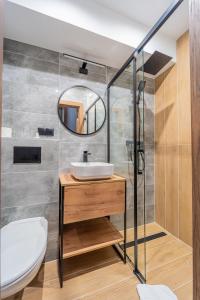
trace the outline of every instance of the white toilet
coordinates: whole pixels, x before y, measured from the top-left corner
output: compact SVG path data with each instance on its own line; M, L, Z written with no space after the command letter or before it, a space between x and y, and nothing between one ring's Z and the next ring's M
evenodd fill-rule
M28 285L36 275L41 265L45 255L47 245L47 241L48 223L46 219L42 217L33 218L23 219L18 221L12 222L5 226L1 230L1 298L5 298L10 296L18 292Z

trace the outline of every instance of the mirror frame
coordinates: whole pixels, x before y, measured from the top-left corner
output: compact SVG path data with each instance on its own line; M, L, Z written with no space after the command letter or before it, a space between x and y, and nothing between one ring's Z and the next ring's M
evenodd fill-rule
M105 123L107 114L106 107L105 103L103 99L100 95L90 88L86 87L88 86L80 85L74 85L69 88L65 89L60 95L58 99L57 106L57 111L59 119L61 123L64 127L67 130L73 134L80 137L86 137L94 135L100 131L103 127ZM62 97L65 93L66 92L71 89L76 87L79 88L86 88L92 92L93 92L100 98L102 102L104 107L105 113L104 119L101 126L94 132L86 134L82 133L77 133L70 129L66 127L66 126L62 120L61 119L59 113L59 103Z

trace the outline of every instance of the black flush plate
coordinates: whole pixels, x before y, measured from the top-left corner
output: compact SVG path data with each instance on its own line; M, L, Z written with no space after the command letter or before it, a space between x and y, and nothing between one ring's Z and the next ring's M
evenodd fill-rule
M41 147L30 147L18 146L14 146L13 157L13 163L41 163Z

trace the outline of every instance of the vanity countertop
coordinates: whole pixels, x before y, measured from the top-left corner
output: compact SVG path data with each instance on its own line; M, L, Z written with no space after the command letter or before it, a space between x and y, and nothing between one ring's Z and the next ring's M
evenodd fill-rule
M123 177L115 174L110 178L108 179L92 180L87 180L81 181L76 179L69 173L61 173L59 177L61 186L72 186L88 184L107 183L120 181L124 181L127 180Z

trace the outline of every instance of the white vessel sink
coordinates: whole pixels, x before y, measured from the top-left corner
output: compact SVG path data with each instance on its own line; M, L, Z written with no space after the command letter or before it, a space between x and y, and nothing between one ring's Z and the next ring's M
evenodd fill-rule
M77 179L82 180L93 180L110 178L113 174L114 169L114 165L112 164L100 162L74 162L72 163L71 164L71 172L73 176Z

